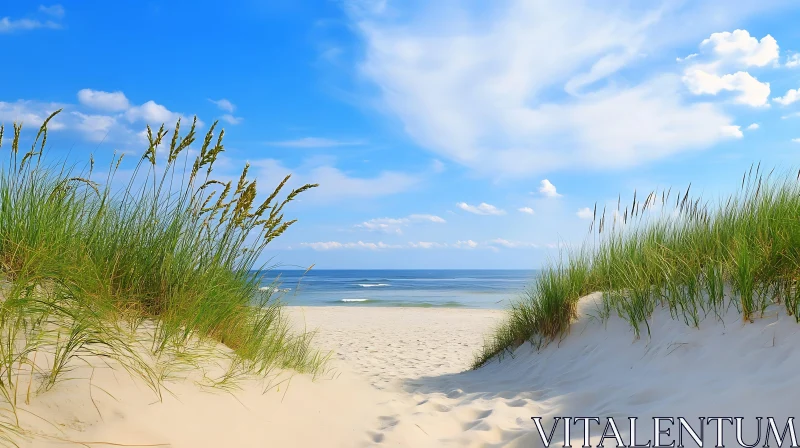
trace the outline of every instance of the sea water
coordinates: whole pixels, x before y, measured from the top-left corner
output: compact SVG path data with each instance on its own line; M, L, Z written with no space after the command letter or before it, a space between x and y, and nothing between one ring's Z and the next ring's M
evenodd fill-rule
M536 270L312 270L307 272L302 270L274 270L260 272L262 288L274 290L276 295L286 304L308 306L361 306L503 308L511 301L520 298L537 274Z

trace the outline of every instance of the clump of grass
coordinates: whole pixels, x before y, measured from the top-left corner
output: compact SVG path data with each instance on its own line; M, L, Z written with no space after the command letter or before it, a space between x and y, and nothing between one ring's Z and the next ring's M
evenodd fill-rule
M249 179L246 165L237 180L223 181L214 176L214 166L223 150L223 131L216 132L217 122L198 140L196 119L184 134L179 120L172 131L147 127L148 146L126 180L119 173L123 157L115 155L106 172L97 173L92 158L86 169L78 170L64 162L48 166L44 158L48 123L58 112L43 122L29 151L20 146L22 126L14 122L10 145L0 146L7 159L0 163L0 393L14 414L22 387L28 400L35 375L39 392L53 387L79 358L90 354L114 359L142 378L158 393L162 376L155 370L159 361L175 360L175 352L187 359L203 355L201 351L192 352L198 341L218 341L233 349L238 374L265 374L275 367L317 373L326 359L310 346L310 335L291 331L279 303L270 291L260 291L259 261L268 244L296 222L284 218L284 206L315 185L307 184L282 195L289 176L260 201L256 181ZM152 326L145 356L137 339L145 322ZM25 385L18 374L26 365L31 373ZM42 352L49 354L46 367L35 359ZM6 426L0 426L0 440L3 436ZM0 125L0 145L5 129Z
M620 200L614 213L596 212L590 228L591 240L580 249L569 252L561 260L546 267L524 296L510 307L507 317L488 337L472 365L476 368L509 352L527 340L539 347L564 336L570 328L578 298L595 291L603 292L601 318L607 318L613 312L630 322L636 337L649 332L648 320L656 307L667 307L673 318L683 320L687 325L696 326L708 314L719 316L731 306L736 307L746 322L761 316L769 305L782 303L787 313L800 320L800 172L777 179L760 171L760 164L743 175L739 191L713 205L690 196L691 186L672 197L672 190L651 192L643 201L635 193L631 204L623 208Z

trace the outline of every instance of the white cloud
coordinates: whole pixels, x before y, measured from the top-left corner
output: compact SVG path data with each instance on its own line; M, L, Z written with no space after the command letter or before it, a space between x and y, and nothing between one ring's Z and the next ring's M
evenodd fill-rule
M243 118L234 116L233 113L235 111L236 107L232 102L224 98L218 100L207 99L208 101L214 104L221 110L227 112L220 117L221 120L228 123L232 125L240 124L243 120Z
M540 186L539 191L544 196L553 198L557 197L561 197L562 195L558 193L556 187L547 179L545 179L540 182Z
M58 29L62 27L59 24L52 21L42 21L31 19L19 19L13 20L8 17L2 17L0 20L0 33L10 33L16 31L23 31L43 28L54 29Z
M786 106L791 104L799 100L800 100L800 89L789 89L784 96L774 98L773 101L777 102L782 105Z
M736 125L731 125L727 126L724 126L720 129L722 134L728 137L738 138L742 138L743 136L740 126Z
M243 117L236 117L231 114L224 114L219 118L222 120L230 124L235 125L239 124L243 121Z
M483 215L503 215L506 213L505 211L487 203L481 203L476 206L470 205L464 202L457 203L457 205L461 209L474 214Z
M375 2L350 1L349 14L365 43L365 58L359 66L364 76L378 86L383 109L400 119L406 132L422 147L489 176L524 176L555 169L580 166L596 169L637 165L689 150L707 147L725 138L718 129L732 122L716 105L683 102L680 81L677 76L647 73L635 84L614 82L609 78L633 62L679 38L673 28L687 17L699 18L707 11L673 11L666 6L659 12L609 7L610 4L579 0L543 4L520 0L508 0L482 4L480 11L468 8L472 3L409 2L382 8L364 7ZM565 89L572 97L554 100L554 93ZM737 14L754 8L746 4ZM699 37L697 32L684 34Z
M0 123L5 122L21 122L27 127L33 127L38 128L49 115L57 110L65 107L66 105L58 103L48 103L26 100L19 100L15 102L4 102L0 101ZM63 121L63 113L52 120L47 127L51 130L60 130L66 127Z
M589 207L585 207L580 209L579 209L576 214L580 219L592 219L594 215L592 209L588 208Z
M448 246L444 243L430 242L425 242L421 241L419 242L411 242L407 245L411 248L429 249L434 248L443 248Z
M438 223L446 223L444 219L435 215L417 214L413 214L403 218L378 218L369 220L355 226L372 231L380 231L390 233L402 234L402 228L406 227L412 224L425 222Z
M799 66L800 66L800 53L794 53L787 57L787 62L786 60L785 66L789 68L793 68Z
M472 249L478 247L478 243L472 240L467 240L463 241L459 240L452 246L458 248L463 248Z
M427 221L435 223L444 223L447 221L442 218L438 216L434 215L422 214L413 214L409 215L408 219L412 221Z
M163 123L169 124L174 123L180 118L184 122L188 120L182 114L170 111L164 106L151 100L139 106L130 107L124 114L130 122L141 121L151 125L159 125Z
M755 130L759 129L760 125L757 123L753 123L746 127L746 130Z
M60 4L56 4L48 7L43 5L39 6L38 10L44 14L52 16L56 18L62 18L65 14L65 9Z
M303 148L320 148L346 146L355 146L362 145L366 142L359 140L337 140L325 138L310 137L300 138L300 139L284 141L269 142L266 144L273 146Z
M531 243L516 241L511 241L504 239L498 238L489 241L488 244L493 245L497 245L502 246L508 248L522 248L526 247L533 248L537 248L538 245Z
M684 58L678 57L676 58L676 62L681 62L689 60L694 58L698 56L698 53L693 53L688 55Z
M696 95L716 95L722 91L729 91L738 93L733 102L754 107L769 107L768 99L770 92L770 83L761 82L749 73L738 69L752 67L763 67L769 64L777 66L779 59L779 48L776 40L768 34L759 41L745 30L738 29L732 32L717 32L701 42L700 48L711 54L711 59L696 62L684 71L683 80L690 92Z
M793 137L792 142L799 143L800 143L800 138L794 138Z
M771 63L777 63L779 56L779 47L775 39L771 35L767 35L760 40L751 36L747 30L738 29L731 32L722 32L714 33L700 44L701 48L710 47L712 51L720 60L733 62L745 67L763 67Z
M89 89L81 89L77 94L79 102L87 107L110 112L126 111L130 106L129 101L122 91L111 92L99 91Z
M379 250L390 249L471 249L479 247L479 243L472 240L460 240L451 244L445 243L421 241L417 242L409 242L405 244L389 244L382 242L365 242L361 241L353 242L339 242L335 241L321 242L308 242L300 243L300 247L307 247L319 251L347 249ZM525 244L508 242L509 247L524 247L516 244Z
M416 187L420 182L420 178L409 174L393 171L384 171L369 177L360 177L352 176L330 165L327 161L311 160L293 169L286 167L275 159L263 159L250 162L257 175L260 183L264 185L277 185L285 175L292 173L292 178L286 188L295 188L306 183L318 183L319 187L313 189L304 195L304 200L311 200L323 203L332 203L340 200L356 198L375 198L407 191Z
M46 103L26 100L20 100L12 103L0 101L0 122L21 121L28 126L40 126L46 117L56 110L64 110L49 123L49 130L71 130L81 134L87 140L93 142L102 142L122 152L135 153L142 150L143 146L147 144L141 121L146 119L150 125L158 126L162 123L152 122L163 119L167 126L174 125L173 121L180 117L185 122L190 121L180 114L172 112L152 101L140 106L131 107L129 101L122 91L108 92L86 88L79 91L76 96L78 100L77 104ZM202 122L198 119L198 125L202 127Z
M769 105L767 101L770 93L770 84L766 82L760 82L747 72L739 71L733 74L728 74L721 76L696 68L691 68L686 71L683 79L690 91L696 95L706 94L717 95L721 90L739 92L734 101L738 103L756 107Z
M236 106L228 100L224 98L219 100L215 100L209 99L209 101L213 103L220 109L224 111L232 114L235 110Z
M534 210L532 208L528 207L520 207L522 208L518 208L518 211L522 213L533 215L534 214Z
M340 250L348 249L363 250L406 249L421 249L425 250L434 249L486 249L497 251L499 247L509 248L513 249L520 248L537 248L540 246L533 243L509 240L500 238L498 238L482 243L471 239L463 240L458 240L453 243L448 243L424 241L410 242L403 244L389 244L382 242L366 242L362 241L352 242L340 242L336 241L318 242L308 242L300 243L300 247L307 247L317 251Z
M75 127L86 135L89 140L97 142L104 140L111 131L112 128L117 122L114 117L105 115L94 115L84 114L73 110L72 114L79 119Z
M299 243L301 246L308 247L320 251L336 249L363 249L372 250L401 248L403 246L397 245L392 245L381 242L374 243L372 242L362 242L364 241L342 243L334 241L328 242Z

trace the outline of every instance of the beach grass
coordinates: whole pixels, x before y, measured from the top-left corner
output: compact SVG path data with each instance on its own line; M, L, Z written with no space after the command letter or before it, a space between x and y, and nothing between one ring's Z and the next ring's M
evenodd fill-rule
M284 206L315 185L306 185L283 194L289 175L260 202L255 180L249 180L246 165L238 179L219 180L213 168L223 150L223 130L217 131L215 123L198 139L196 119L183 133L179 120L172 131L147 127L148 145L132 169L121 173L122 155L114 157L107 169L98 172L92 158L82 170L65 162L49 163L45 155L49 123L57 111L42 124L31 146L21 147L22 125L15 122L12 129L0 128L0 382L0 393L8 418L0 422L0 438L10 439L23 432L16 417L19 402L55 386L78 360L92 354L114 360L142 379L159 395L163 374L158 368L159 362L176 362L176 354L189 363L206 352L192 349L204 341L221 342L233 351L237 373L264 375L276 368L318 373L326 358L310 346L311 335L291 330L273 289L260 290L259 262L268 244L295 223L284 218ZM222 382L236 375L230 372Z
M507 317L486 339L472 366L477 368L494 359L500 359L528 340L539 348L565 336L575 318L578 299L592 292L602 291L601 319L615 314L629 322L636 337L650 332L648 320L655 307L667 307L674 318L696 327L707 316L718 316L735 306L744 321L752 321L774 304L782 304L787 314L800 319L800 172L775 176L761 171L760 164L744 173L737 192L716 202L690 197L691 185L684 191L653 191L643 198L634 194L632 203L622 208L620 201L612 212L595 210L587 242L579 248L565 250L561 258L548 264L522 297L510 306Z

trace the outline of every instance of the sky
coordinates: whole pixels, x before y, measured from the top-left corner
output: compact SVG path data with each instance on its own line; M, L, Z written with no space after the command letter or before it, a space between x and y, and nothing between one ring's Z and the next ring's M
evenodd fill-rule
M22 121L28 130L36 128L49 113L62 107L47 139L50 156L85 162L91 153L100 162L110 160L115 151L141 156L146 148L143 129L198 118L202 132L216 120L225 130L225 149L218 168L222 176L236 177L246 162L264 195L287 174L293 174L289 186L320 184L287 207L286 215L299 221L269 246L262 261L288 268L535 269L559 256L561 249L586 242L592 210L658 188L687 188L712 200L736 191L742 175L754 162L788 172L800 168L800 9L790 0L674 0L654 1L568 0L427 1L415 0L245 0L224 4L200 0L105 2L85 0L59 3L7 2L0 9L0 40L5 60L0 75L0 123Z

